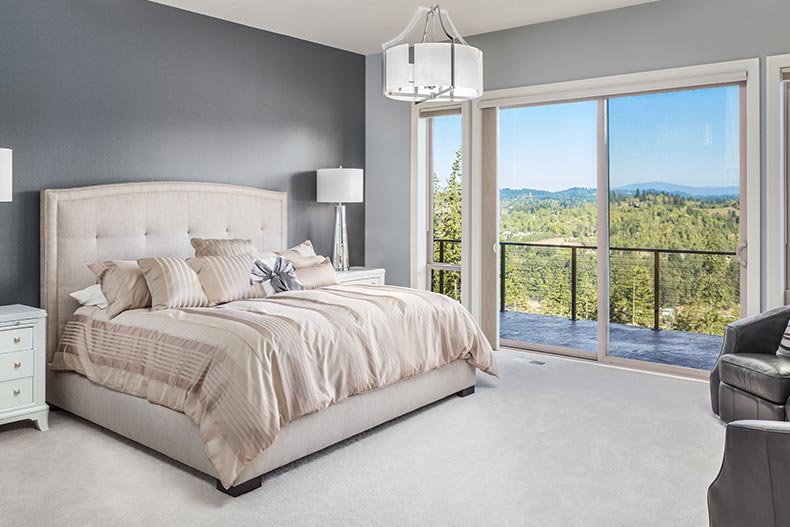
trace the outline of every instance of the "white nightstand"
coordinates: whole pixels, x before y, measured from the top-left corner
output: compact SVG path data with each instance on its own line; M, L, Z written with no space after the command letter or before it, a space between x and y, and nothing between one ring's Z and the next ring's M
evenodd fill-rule
M45 324L46 312L40 309L19 305L0 306L0 425L27 419L33 420L41 431L48 430L48 417L49 409L45 402L45 359L46 331Z
M381 268L351 267L348 271L341 271L336 273L338 282L341 284L385 285L385 270Z

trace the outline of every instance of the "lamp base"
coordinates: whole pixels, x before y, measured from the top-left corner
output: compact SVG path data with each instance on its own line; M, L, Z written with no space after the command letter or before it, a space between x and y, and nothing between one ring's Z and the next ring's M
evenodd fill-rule
M332 261L335 271L349 271L348 242L346 223L346 215L345 206L339 203L336 206L334 238Z

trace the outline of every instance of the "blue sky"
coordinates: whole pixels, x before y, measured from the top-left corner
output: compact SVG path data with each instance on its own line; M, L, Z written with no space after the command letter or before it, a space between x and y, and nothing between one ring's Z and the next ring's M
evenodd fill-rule
M613 98L609 101L610 184L613 188L629 184L657 181L694 186L737 186L739 171L739 87L730 86L713 88ZM500 187L541 189L554 191L574 187L596 187L596 129L597 103L593 101L502 110L500 114ZM434 168L440 177L446 177L461 141L461 116L447 116L434 119Z
M462 135L460 114L447 116L437 117L433 119L433 156L434 170L441 179L446 179L450 172L452 164L455 158L455 154L461 147Z

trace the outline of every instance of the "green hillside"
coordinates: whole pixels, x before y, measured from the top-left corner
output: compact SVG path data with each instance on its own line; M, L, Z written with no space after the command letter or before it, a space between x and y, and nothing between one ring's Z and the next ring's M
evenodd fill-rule
M733 195L696 196L638 189L612 192L610 198L610 247L625 248L735 252L739 238L739 200ZM739 317L739 264L734 256L720 255L663 253L658 255L660 327L721 335L725 325ZM500 194L500 239L505 242L527 242L567 245L596 246L597 216L594 189L573 188L558 192L503 188ZM507 245L506 250L506 310L571 317L571 248L530 247ZM612 250L610 254L610 317L612 322L653 327L655 256L653 252ZM441 185L435 177L434 228L435 238L460 239L460 156L447 182ZM596 252L590 249L577 249L577 318L592 320L597 319ZM434 243L434 260L460 264L460 243ZM460 295L460 275L446 271L442 274L444 292L456 297ZM434 288L439 289L439 273L435 273Z

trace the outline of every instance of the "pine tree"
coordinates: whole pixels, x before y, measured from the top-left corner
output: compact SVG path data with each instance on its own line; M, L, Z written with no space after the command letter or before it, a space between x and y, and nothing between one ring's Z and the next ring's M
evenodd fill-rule
M459 265L461 261L461 241L462 218L461 214L462 202L462 168L461 149L456 151L455 158L445 184L441 183L437 173L433 173L433 223L434 239L445 240L459 240L440 242L434 241L434 261ZM460 273L453 271L444 271L442 274L444 278L444 293L460 301ZM439 272L434 270L434 290L439 290Z

